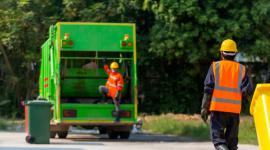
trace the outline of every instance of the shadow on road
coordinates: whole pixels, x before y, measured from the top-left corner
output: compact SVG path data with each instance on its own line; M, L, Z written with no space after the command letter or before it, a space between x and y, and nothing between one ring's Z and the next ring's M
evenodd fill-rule
M69 141L55 142L51 142L50 145L53 144L57 144L57 145L61 144L68 145L87 145L98 146L102 146L105 144L99 143L88 143L91 142L91 139L83 141L84 140L74 140L70 139L76 143L66 143Z
M98 145L105 142L147 142L145 143L152 142L206 142L204 141L199 141L195 140L185 137L174 136L162 134L131 134L129 138L130 139L120 139L120 137L117 138L119 139L109 139L108 135L106 134L98 134L78 133L69 133L66 139L58 139L60 138L51 139L51 144L67 144L78 145L76 144L83 145L89 145L94 144ZM88 143L90 142L96 142L94 143ZM72 142L67 142L71 140Z

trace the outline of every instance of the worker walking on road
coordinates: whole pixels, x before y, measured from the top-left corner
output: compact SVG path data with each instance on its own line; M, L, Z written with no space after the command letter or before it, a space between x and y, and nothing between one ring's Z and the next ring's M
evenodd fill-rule
M234 61L234 59L237 53L237 48L236 43L232 40L229 39L222 42L221 49L220 48L222 60L221 61L213 62L209 70L205 80L204 95L202 102L201 113L201 117L205 123L208 117L208 108L211 113L210 122L210 126L211 138L214 145L217 150L237 150L238 141L239 119L239 115L241 110L242 98L242 94L247 97L248 101L250 102L252 98L253 92L245 66L241 64ZM224 129L227 131L224 134Z
M118 71L119 66L118 63L114 62L112 62L110 66L111 70L109 68L106 61L106 58L103 59L103 64L105 71L108 75L109 77L107 81L106 86L101 86L99 87L99 91L101 94L102 99L101 103L107 103L106 95L111 96L115 104L116 110L116 118L114 122L120 122L120 110L121 112L120 106L121 92L123 88L124 84L124 82L122 76Z

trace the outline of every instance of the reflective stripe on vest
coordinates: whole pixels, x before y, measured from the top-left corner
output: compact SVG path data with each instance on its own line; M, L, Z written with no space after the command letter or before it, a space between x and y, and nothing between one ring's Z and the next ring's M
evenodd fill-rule
M227 99L217 98L212 98L211 102L212 101L219 102L232 104L241 105L242 104L241 101Z
M109 83L111 82L107 81L108 84L113 87L117 88L119 86Z
M125 86L122 84L118 84L118 86L123 86L121 87Z
M109 75L109 77L115 80L117 80L117 78L112 76L113 75Z
M215 72L215 85L213 94L210 107L210 111L218 111L225 112L240 113L241 109L242 101L242 94L241 89L242 79L244 72L244 66L238 63L234 62L222 62L222 65L230 65L230 67L225 67L221 68L219 62L215 62L215 67L213 67ZM231 77L232 77L232 81L229 81L232 83L227 85L238 85L234 88L235 87L225 87L220 84L223 79L223 85L227 83L226 80L227 80ZM228 69L235 69L237 68L239 70L224 70L225 68ZM232 73L230 77L226 77L229 75L226 73ZM220 72L220 69L222 69L223 72ZM237 65L241 65L238 68ZM238 75L235 73L238 72ZM222 77L222 79L219 78Z

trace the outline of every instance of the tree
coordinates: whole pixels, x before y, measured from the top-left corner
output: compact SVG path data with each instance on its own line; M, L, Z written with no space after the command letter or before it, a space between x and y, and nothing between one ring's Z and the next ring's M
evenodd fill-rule
M84 1L66 0L61 1L55 0L34 0L28 1L2 0L0 2L0 48L1 48L0 55L5 59L0 59L1 69L3 75L0 80L4 83L0 88L2 89L0 99L9 99L12 101L8 105L7 109L0 111L0 113L9 114L11 111L22 112L22 107L20 103L23 100L28 100L36 98L38 95L39 72L35 72L31 71L31 62L39 62L41 57L41 46L48 37L49 26L55 24L60 21L93 21L100 22L105 21L116 15L116 1L103 1L99 0L93 1L82 0ZM3 43L2 48L1 43Z
M228 38L233 39L237 43L239 52L249 56L255 56L265 60L269 59L270 55L269 51L270 45L268 41L270 32L269 23L270 23L269 12L270 3L266 0L230 1L221 0L217 1L209 0L135 0L133 1L123 0L17 0L2 0L0 3L0 42L2 46L0 53L0 99L7 99L11 100L0 112L8 114L12 111L17 111L21 113L20 101L32 99L38 95L38 88L39 72L30 72L31 62L38 62L41 57L41 45L45 42L48 37L48 30L49 26L61 21L84 22L125 22L136 23L138 69L139 87L139 93L145 95L145 101L139 109L146 112L151 113L175 112L176 113L192 113L199 112L203 93L203 82L208 69L212 61L219 60L219 50L221 42Z
M228 39L232 39L237 43L239 52L251 56L257 56L261 58L269 58L270 54L269 52L270 47L269 38L270 30L269 26L270 22L269 13L270 3L264 0L250 1L232 1L194 0L144 0L142 8L155 14L155 22L150 32L150 46L147 54L145 51L145 61L141 63L151 69L151 77L155 79L148 83L144 80L150 80L142 77L148 74L141 75L142 82L147 101L145 104L148 112L156 112L158 113L166 111L177 112L199 112L200 103L203 91L203 82L208 69L212 61L219 60L219 49L223 40Z

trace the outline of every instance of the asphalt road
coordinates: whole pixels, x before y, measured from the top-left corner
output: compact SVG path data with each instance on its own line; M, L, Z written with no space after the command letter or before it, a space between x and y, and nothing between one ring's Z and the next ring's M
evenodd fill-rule
M183 137L172 136L160 134L131 134L130 139L127 140L119 139L112 140L108 138L107 134L102 134L76 133L69 133L67 139L60 139L57 137L53 139L50 139L50 144L45 145L43 144L39 145L35 144L29 144L25 142L26 133L22 132L0 132L0 150L139 150L200 150L214 150L212 143L208 141L206 142L195 142L190 139ZM244 145L240 144L238 150L259 150L259 146L248 145Z

